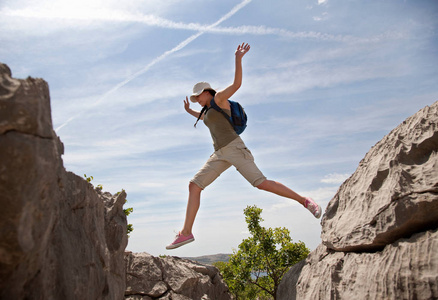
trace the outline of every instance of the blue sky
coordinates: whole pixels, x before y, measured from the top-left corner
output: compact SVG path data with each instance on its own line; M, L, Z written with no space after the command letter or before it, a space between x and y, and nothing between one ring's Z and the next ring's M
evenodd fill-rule
M127 250L183 256L230 253L248 234L242 210L248 205L256 205L263 209L264 226L288 228L294 241L303 241L313 250L320 242L320 222L298 204L253 188L232 167L204 191L200 210L194 228L196 242L173 251L166 251L165 246L173 240L175 230L181 230L186 207L188 182L214 150L206 126L193 127L195 119L184 111L183 100L197 81L207 81L220 90L232 82L234 73L234 52L238 44L248 41L252 48L243 61L243 86L232 98L244 106L249 118L249 125L242 137L256 158L256 163L268 178L282 182L301 194L312 197L325 208L343 181L354 172L360 161L373 145L410 115L438 100L438 1L411 0L361 1L312 0L282 1L181 0L115 1L92 0L60 1L0 0L0 61L9 65L15 78L42 77L50 84L53 125L65 146L64 162L66 169L80 175L92 175L94 185L102 184L104 189L113 193L125 189L128 195L128 206L135 209L128 221L135 226Z

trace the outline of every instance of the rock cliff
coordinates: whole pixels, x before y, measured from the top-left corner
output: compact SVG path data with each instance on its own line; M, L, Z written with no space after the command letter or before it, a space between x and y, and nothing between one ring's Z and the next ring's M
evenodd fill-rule
M52 126L49 91L47 83L41 79L29 78L22 80L12 78L10 69L5 64L0 64L0 236L0 299L123 299L125 290L125 276L124 253L127 244L126 225L126 217L123 210L126 194L113 195L96 190L84 179L64 169L61 157L63 153L63 145L55 133Z
M329 204L322 219L322 243L307 259L296 265L285 275L278 291L277 299L438 299L438 117L438 101L429 107L426 107L406 120L375 145L366 155L353 175L343 183Z
M198 299L207 300L227 300L231 299L228 289L217 268L207 265L200 264L189 260L169 256L162 258L158 258L146 253L132 253L128 252L125 257L127 272L126 300L150 300L154 299L167 300L173 299L182 300Z

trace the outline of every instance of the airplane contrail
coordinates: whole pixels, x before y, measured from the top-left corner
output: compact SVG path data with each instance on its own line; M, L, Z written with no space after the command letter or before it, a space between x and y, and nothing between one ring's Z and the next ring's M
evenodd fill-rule
M208 26L203 30L199 31L180 43L172 49L165 52L156 58L143 68L130 76L115 86L110 90L103 95L95 102L85 110L89 110L99 105L110 95L121 88L134 79L140 76L149 70L153 66L167 57L172 54L182 49L210 29L220 24L231 17L241 9L253 0L244 0L239 4L232 8L232 10L223 16L216 22ZM56 133L57 132L78 117L83 115L84 111L82 111L71 117L66 121L55 129Z
M347 35L336 35L311 31L304 31L296 32L281 28L274 28L261 25L256 26L252 25L243 25L235 27L222 27L217 24L208 25L197 23L190 23L176 22L153 15L130 14L125 12L117 11L111 11L107 12L103 11L91 11L87 13L83 11L73 11L65 10L61 11L55 10L38 10L26 8L13 10L6 8L0 9L0 17L3 15L12 17L35 18L47 20L52 19L68 20L91 21L141 23L149 26L163 28L209 33L220 34L242 35L246 34L259 35L275 35L286 38L307 39L341 42L353 42L366 43L390 38L397 39L401 37L399 33L393 31L384 33L374 37L364 38ZM240 5L244 6L251 1L244 1L234 8L238 11ZM322 3L326 0L318 0ZM236 12L230 11L231 15Z

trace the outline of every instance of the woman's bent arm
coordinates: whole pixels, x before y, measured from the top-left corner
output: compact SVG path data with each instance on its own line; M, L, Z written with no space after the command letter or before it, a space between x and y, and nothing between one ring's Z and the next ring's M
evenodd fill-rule
M188 99L188 97L187 96L185 101L184 99L184 107L186 111L187 112L196 118L198 118L200 114L201 113L190 108L190 103ZM199 119L203 120L203 116Z

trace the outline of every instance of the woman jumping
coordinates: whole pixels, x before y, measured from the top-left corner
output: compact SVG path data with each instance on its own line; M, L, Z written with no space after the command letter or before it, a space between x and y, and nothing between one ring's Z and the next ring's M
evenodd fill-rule
M166 249L174 249L194 241L192 229L200 204L201 192L227 169L232 165L255 187L297 201L310 211L318 219L321 215L321 207L310 198L301 196L286 186L276 181L268 180L258 168L251 153L230 123L219 111L212 109L203 110L199 112L191 109L187 96L184 102L185 110L194 117L202 120L209 129L213 140L214 152L204 165L189 183L189 193L184 226L175 239ZM250 44L241 43L235 52L235 69L234 82L223 90L217 92L206 82L198 82L193 88L193 93L190 97L191 102L198 103L203 107L209 108L212 100L229 115L231 115L228 99L240 88L242 81L242 58L250 49Z

